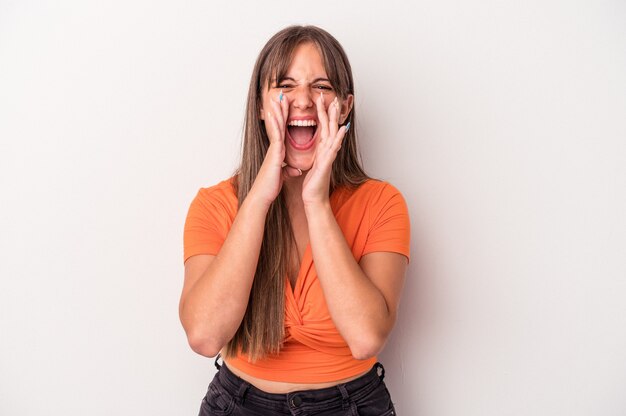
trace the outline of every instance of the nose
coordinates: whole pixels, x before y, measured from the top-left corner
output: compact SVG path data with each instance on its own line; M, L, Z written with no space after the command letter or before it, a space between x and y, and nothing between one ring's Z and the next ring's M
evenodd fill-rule
M310 88L307 86L300 86L293 90L291 95L292 103L295 108L302 109L306 109L312 107L314 102Z

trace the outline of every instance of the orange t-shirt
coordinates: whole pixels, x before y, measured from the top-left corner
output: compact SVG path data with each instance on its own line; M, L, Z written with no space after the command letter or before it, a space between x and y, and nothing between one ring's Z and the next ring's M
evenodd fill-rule
M252 362L241 354L228 360L228 364L254 377L276 381L299 383L317 383L334 381L354 376L370 369L376 361L376 357L365 360L356 360L332 321L314 266L310 244L304 254L295 288L291 288L290 280L285 278L285 339L280 353ZM370 179L354 190L339 188L331 195L330 202L335 217L357 262L366 254L374 252L395 252L410 257L410 227L407 206L400 192L389 183ZM206 254L217 255L230 229L238 209L238 200L229 179L212 187L201 189L191 204L186 220L184 232L184 261L193 255Z

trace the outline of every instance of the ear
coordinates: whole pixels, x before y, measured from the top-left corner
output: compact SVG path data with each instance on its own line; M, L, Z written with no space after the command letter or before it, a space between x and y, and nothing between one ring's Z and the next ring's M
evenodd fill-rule
M353 98L354 98L352 94L349 94L346 98L346 99L342 101L341 108L340 116L339 118L340 124L343 124L348 117L353 107Z

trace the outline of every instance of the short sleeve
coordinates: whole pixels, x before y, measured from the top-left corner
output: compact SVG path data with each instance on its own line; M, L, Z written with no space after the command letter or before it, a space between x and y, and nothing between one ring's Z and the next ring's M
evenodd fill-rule
M381 190L373 196L369 210L370 227L366 243L364 248L363 255L374 252L395 252L406 256L410 261L410 223L407 205L403 196L396 188L386 182Z
M201 188L189 207L184 228L184 262L193 255L204 254L217 255L222 247L234 219L234 210L232 198L236 199L235 195L229 195L219 188Z

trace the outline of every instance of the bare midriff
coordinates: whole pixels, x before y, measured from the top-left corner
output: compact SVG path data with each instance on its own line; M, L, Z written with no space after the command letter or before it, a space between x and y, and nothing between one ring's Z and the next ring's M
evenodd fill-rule
M291 393L296 391L322 389L351 381L367 373L369 370L351 377L330 382L318 383L296 383L273 381L254 377L228 364L228 360L224 360L225 363L230 371L242 379L246 381L255 387L268 393L281 394Z

